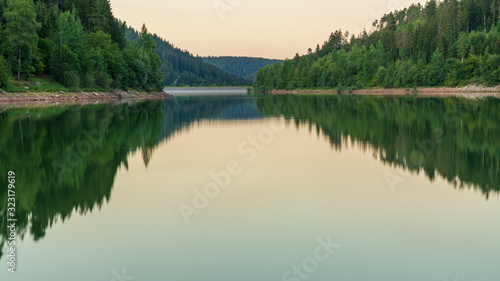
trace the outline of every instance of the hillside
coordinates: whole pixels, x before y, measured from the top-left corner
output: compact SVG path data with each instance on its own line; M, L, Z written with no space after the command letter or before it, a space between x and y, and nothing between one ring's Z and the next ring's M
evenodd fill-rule
M156 52L159 56L162 62L160 68L163 74L165 85L178 86L182 85L199 86L233 86L248 85L248 82L244 79L236 76L218 68L210 64L205 63L201 57L195 56L188 52L175 47L167 41L154 34L151 37L156 45ZM126 35L129 40L136 41L139 39L139 33L131 28L127 28Z
M407 8L389 13L373 23L374 30L357 35L351 35L341 30L335 31L322 46L318 44L314 50L310 48L307 55L301 56L297 55L281 64L263 67L258 71L255 84L256 90L310 88L335 88L339 90L378 87L392 88L397 87L446 86L453 87L475 83L489 85L500 85L500 1L474 0L453 0L439 1L431 0L424 5L414 4Z
M206 63L200 58L174 47L168 42L155 35L150 34L144 25L140 31L127 29L126 24L114 18L109 0L60 0L56 2L48 0L0 0L0 89L12 92L45 90L50 91L83 90L106 90L110 88L128 89L161 90L166 85L216 86L248 85L247 80L237 77Z
M263 58L247 57L233 57L229 56L215 57L210 56L208 57L203 57L204 62L208 63L217 67L225 71L238 77L248 77L256 73L259 69L268 65L272 65L279 62L283 62L282 60L268 59Z
M18 91L19 87L13 84L24 83L27 89L32 90L31 78L35 76L49 76L48 83L54 83L53 89L107 89L111 87L126 89L130 88L150 90L159 90L163 88L162 76L160 70L160 59L155 52L155 45L144 25L136 42L128 42L125 37L125 25L116 20L112 13L109 1L105 0L60 0L56 2L48 0L43 1L23 0L0 0L0 88L4 88L8 91ZM13 82L11 74L15 77Z

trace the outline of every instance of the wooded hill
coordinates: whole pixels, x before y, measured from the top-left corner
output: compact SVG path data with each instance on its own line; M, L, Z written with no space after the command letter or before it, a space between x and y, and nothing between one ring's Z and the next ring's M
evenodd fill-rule
M156 53L160 56L161 62L160 70L162 71L165 85L176 86L181 86L185 85L194 86L238 86L251 84L247 81L210 64L205 63L201 57L193 55L187 51L175 47L169 42L155 34L151 35L156 47ZM129 27L126 32L126 36L129 40L137 42L140 37L140 33Z
M272 65L279 62L283 62L282 60L270 59L251 57L242 57L224 56L218 57L210 56L203 58L204 62L208 63L217 67L225 71L238 77L242 77L248 80L254 79L256 73L259 69L268 65Z
M439 1L431 0L424 5L414 4L407 8L389 13L373 23L373 31L365 31L355 36L337 29L321 47L318 43L315 50L309 49L307 55L301 56L297 55L281 64L264 67L258 71L254 89L261 91L278 88L282 89L309 88L336 88L340 90L375 87L383 87L456 86L474 83L482 83L488 85L500 85L500 0L451 0Z
M114 18L109 0L0 0L0 88L10 91L16 91L29 85L32 90L32 83L22 84L19 80L28 81L36 76L43 77L51 76L46 82L56 81L54 89L100 89L117 88L126 89L131 88L149 90L160 90L166 85L180 85L205 86L240 85L249 84L245 80L229 74L211 65L204 63L202 59L172 46L171 44L155 35L150 35L144 25L140 32L127 28L126 24Z
M0 87L8 87L10 73L15 74L17 78L29 78L37 74L49 74L59 83L70 89L85 88L141 88L147 90L159 90L163 88L162 75L159 69L161 64L160 59L155 52L156 48L144 25L141 31L140 38L137 42L129 42L125 37L125 24L119 23L113 16L109 1L105 0L60 0L56 2L49 0L0 0L1 45L0 52Z

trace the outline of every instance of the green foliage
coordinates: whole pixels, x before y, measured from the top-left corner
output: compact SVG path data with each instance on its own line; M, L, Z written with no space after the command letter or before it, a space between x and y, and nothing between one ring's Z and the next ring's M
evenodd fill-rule
M213 65L207 63L200 57L196 57L186 51L178 49L167 41L154 34L150 37L156 45L156 52L159 56L161 61L160 69L163 75L162 77L165 85L213 86L227 86L248 85L249 83L245 79L237 77L224 71ZM134 42L139 42L140 33L130 28L126 32L127 38Z
M146 26L143 24L139 38L138 44L140 52L140 58L144 65L145 69L144 75L141 77L142 87L146 89L153 89L162 90L163 86L162 79L162 74L159 69L161 65L160 57L156 53L156 46L147 30Z
M61 84L69 88L76 88L80 87L80 77L83 73L82 64L85 60L84 45L84 38L85 34L79 18L69 12L64 12L59 17L57 21L57 29L54 35L50 65L51 73Z
M263 91L278 88L288 89L303 88L345 88L362 86L367 87L402 87L425 86L457 86L472 83L482 83L488 85L498 85L500 45L500 1L491 2L480 0L455 0L439 1L431 0L425 6L415 4L405 9L389 13L373 23L375 30L369 33L365 31L359 35L348 38L349 34L339 30L332 33L328 40L313 53L288 59L284 63L262 68L257 73L254 85L254 90Z
M165 84L174 85L210 86L215 85L249 85L245 79L237 77L204 62L202 58L194 56L187 52L174 47L169 43L155 35L147 33L143 34L127 28L126 24L114 18L109 0L61 0L57 1L11 0L0 0L0 53L8 61L9 71L17 72L18 80L23 73L29 78L34 74L40 75L51 74L58 82L71 89L84 88L92 89L96 87L101 89L114 88L141 88L147 90L161 90ZM17 86L10 86L11 89L20 90Z
M125 75L125 62L123 58L123 55L120 50L118 44L112 41L112 37L102 31L96 31L98 32L88 34L86 41L87 50L89 50L89 57L90 69L92 69L96 84L98 86L102 88L107 88L111 83L115 87L122 84L122 81Z
M41 26L36 20L36 12L33 0L7 0L3 16L6 22L5 28L6 46L7 53L13 69L17 74L18 79L20 78L20 74L23 73L29 76L36 70L33 64L36 55L38 38L37 31Z
M430 64L428 65L428 69L427 73L428 77L427 79L429 87L430 86L435 86L440 85L444 82L445 74L445 68L444 70L445 63L441 53L438 48L432 55L432 56Z
M54 77L46 76L41 77L35 77L30 79L30 81L24 80L18 80L10 81L4 89L9 92L23 92L32 91L49 92L68 91L69 89L63 86L59 83L52 78ZM35 82L39 82L39 85L35 85L34 86Z
M7 84L9 80L9 71L8 67L7 62L4 58L3 55L0 54L0 88L4 88Z
M125 25L115 19L112 13L109 0L67 0L64 4L65 10L71 10L74 8L77 10L85 31L89 33L101 31L111 36L114 42L117 43L120 49L125 48L127 43L125 37L124 31Z
M19 81L21 73L30 78L33 73L43 75L50 74L65 88L73 89L84 88L90 89L124 88L134 87L149 90L159 90L163 88L160 58L155 54L156 46L146 33L140 46L133 42L128 42L125 36L126 25L113 18L109 0L63 0L55 2L26 0L0 0L0 28L5 24L5 30L0 31L0 53L8 60L10 68L1 67L3 77L9 69L17 73ZM25 90L15 85L5 87L15 91Z
M243 57L229 57L231 56L214 57L208 56L210 57L204 57L203 61L212 65L216 66L221 69L231 74L235 75L239 77L248 77L257 72L261 68L267 65L271 65L275 64L279 62L283 62L282 60L268 59L263 58Z

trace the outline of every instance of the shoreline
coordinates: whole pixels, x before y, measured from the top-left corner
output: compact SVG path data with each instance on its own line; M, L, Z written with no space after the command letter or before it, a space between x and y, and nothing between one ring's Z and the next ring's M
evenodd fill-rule
M47 103L72 102L83 102L108 101L126 99L134 100L145 99L164 99L170 97L171 95L165 92L153 91L145 93L140 93L136 91L124 91L112 90L108 92L87 92L83 91L73 92L63 92L63 91L52 93L54 92L0 92L0 104L32 103L37 104Z
M338 91L334 89L314 90L300 89L302 90L291 90L277 89L267 92L276 95L297 94L313 94L317 95L336 94L372 95L377 96L392 96L411 95L416 94L417 96L430 97L496 97L500 98L500 85L495 87L485 87L472 85L460 88L442 87L429 87L419 88L415 91L411 89L380 89L382 88L374 89L362 89L350 91Z

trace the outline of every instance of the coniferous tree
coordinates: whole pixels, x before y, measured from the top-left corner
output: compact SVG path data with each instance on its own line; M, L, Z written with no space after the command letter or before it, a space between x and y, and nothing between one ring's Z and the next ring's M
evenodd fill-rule
M156 53L156 47L150 35L149 34L145 24L143 24L139 38L138 46L139 44L141 58L144 64L146 69L142 78L142 86L146 89L156 89L160 90L163 88L162 81L162 75L159 70L161 63L159 56Z
M370 32L365 31L347 41L348 35L339 30L331 34L330 38L315 53L298 56L279 64L259 70L254 86L256 90L269 90L275 88L336 88L340 90L367 87L398 87L431 86L457 86L471 84L499 85L500 28L498 0L430 0L425 5L415 4L407 8L389 13L373 23L374 30Z
M83 73L81 63L85 62L84 45L85 35L82 24L77 16L73 13L67 12L63 12L59 17L57 21L57 29L54 35L53 41L53 45L50 64L51 74L63 85L70 88L76 88L80 86L80 79Z

